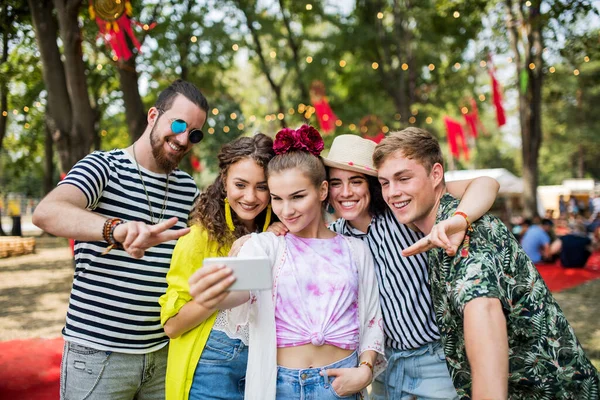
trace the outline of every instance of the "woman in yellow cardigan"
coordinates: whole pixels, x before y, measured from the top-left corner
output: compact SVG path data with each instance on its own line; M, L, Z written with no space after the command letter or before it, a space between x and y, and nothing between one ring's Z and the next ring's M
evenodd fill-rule
M171 337L166 376L166 400L225 399L243 399L247 358L248 328L232 332L228 328L224 312L205 308L192 301L189 291L188 278L202 265L204 258L227 255L233 242L238 238L248 233L266 230L270 222L271 212L265 169L269 161L274 155L271 138L261 133L251 137L243 137L223 146L218 156L220 172L215 181L201 195L191 215L191 232L179 239L176 245L167 277L168 289L159 301L161 308L161 320L166 334Z

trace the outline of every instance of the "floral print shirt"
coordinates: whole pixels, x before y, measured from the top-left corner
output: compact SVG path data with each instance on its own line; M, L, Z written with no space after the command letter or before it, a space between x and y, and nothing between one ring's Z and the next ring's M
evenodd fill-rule
M599 383L598 372L586 356L571 327L535 267L504 224L497 217L487 214L472 224L473 229L458 250L456 256L450 257L441 249L429 250L430 283L437 323L439 328L449 370L460 399L470 399L472 379L464 341L463 316L465 305L475 298L498 298L501 304L506 318L509 349L509 374L508 391L510 400L559 399L599 399ZM459 202L446 193L440 201L436 222L451 217Z

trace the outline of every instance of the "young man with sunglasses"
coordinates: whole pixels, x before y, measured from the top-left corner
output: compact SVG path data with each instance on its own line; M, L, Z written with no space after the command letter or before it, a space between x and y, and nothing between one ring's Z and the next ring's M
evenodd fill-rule
M42 200L34 212L33 222L45 231L58 236L75 238L75 274L63 334L65 341L61 371L61 399L83 398L90 399L163 399L168 340L160 323L160 307L158 299L166 289L166 277L176 240L188 232L187 223L189 213L199 192L191 176L177 169L179 162L203 136L201 129L205 122L209 105L201 92L189 82L177 80L162 92L147 114L148 125L141 137L128 148L94 152L77 163L55 189Z

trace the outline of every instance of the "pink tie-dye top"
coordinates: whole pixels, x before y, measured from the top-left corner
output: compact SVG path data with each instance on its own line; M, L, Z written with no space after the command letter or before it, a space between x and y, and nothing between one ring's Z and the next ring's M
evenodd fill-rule
M346 349L353 350L359 347L358 285L359 275L349 247L344 238L339 235L329 239L301 238L288 233L285 238L288 253L280 271L275 311L277 347L291 347L311 343L317 346L327 344Z

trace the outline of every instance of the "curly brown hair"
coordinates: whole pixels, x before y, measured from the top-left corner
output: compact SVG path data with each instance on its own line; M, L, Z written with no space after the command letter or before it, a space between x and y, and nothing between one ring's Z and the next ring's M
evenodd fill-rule
M269 136L259 133L251 137L242 137L224 145L218 155L219 165L219 175L216 179L200 196L190 216L190 224L198 223L207 230L210 238L222 245L231 243L240 237L251 232L239 220L236 214L232 211L232 217L235 229L232 233L227 226L225 217L224 200L226 196L225 183L228 171L230 166L243 159L249 158L253 160L260 166L265 169L270 160L274 157L273 142ZM263 210L256 218L257 226L263 226L266 216L266 210Z

